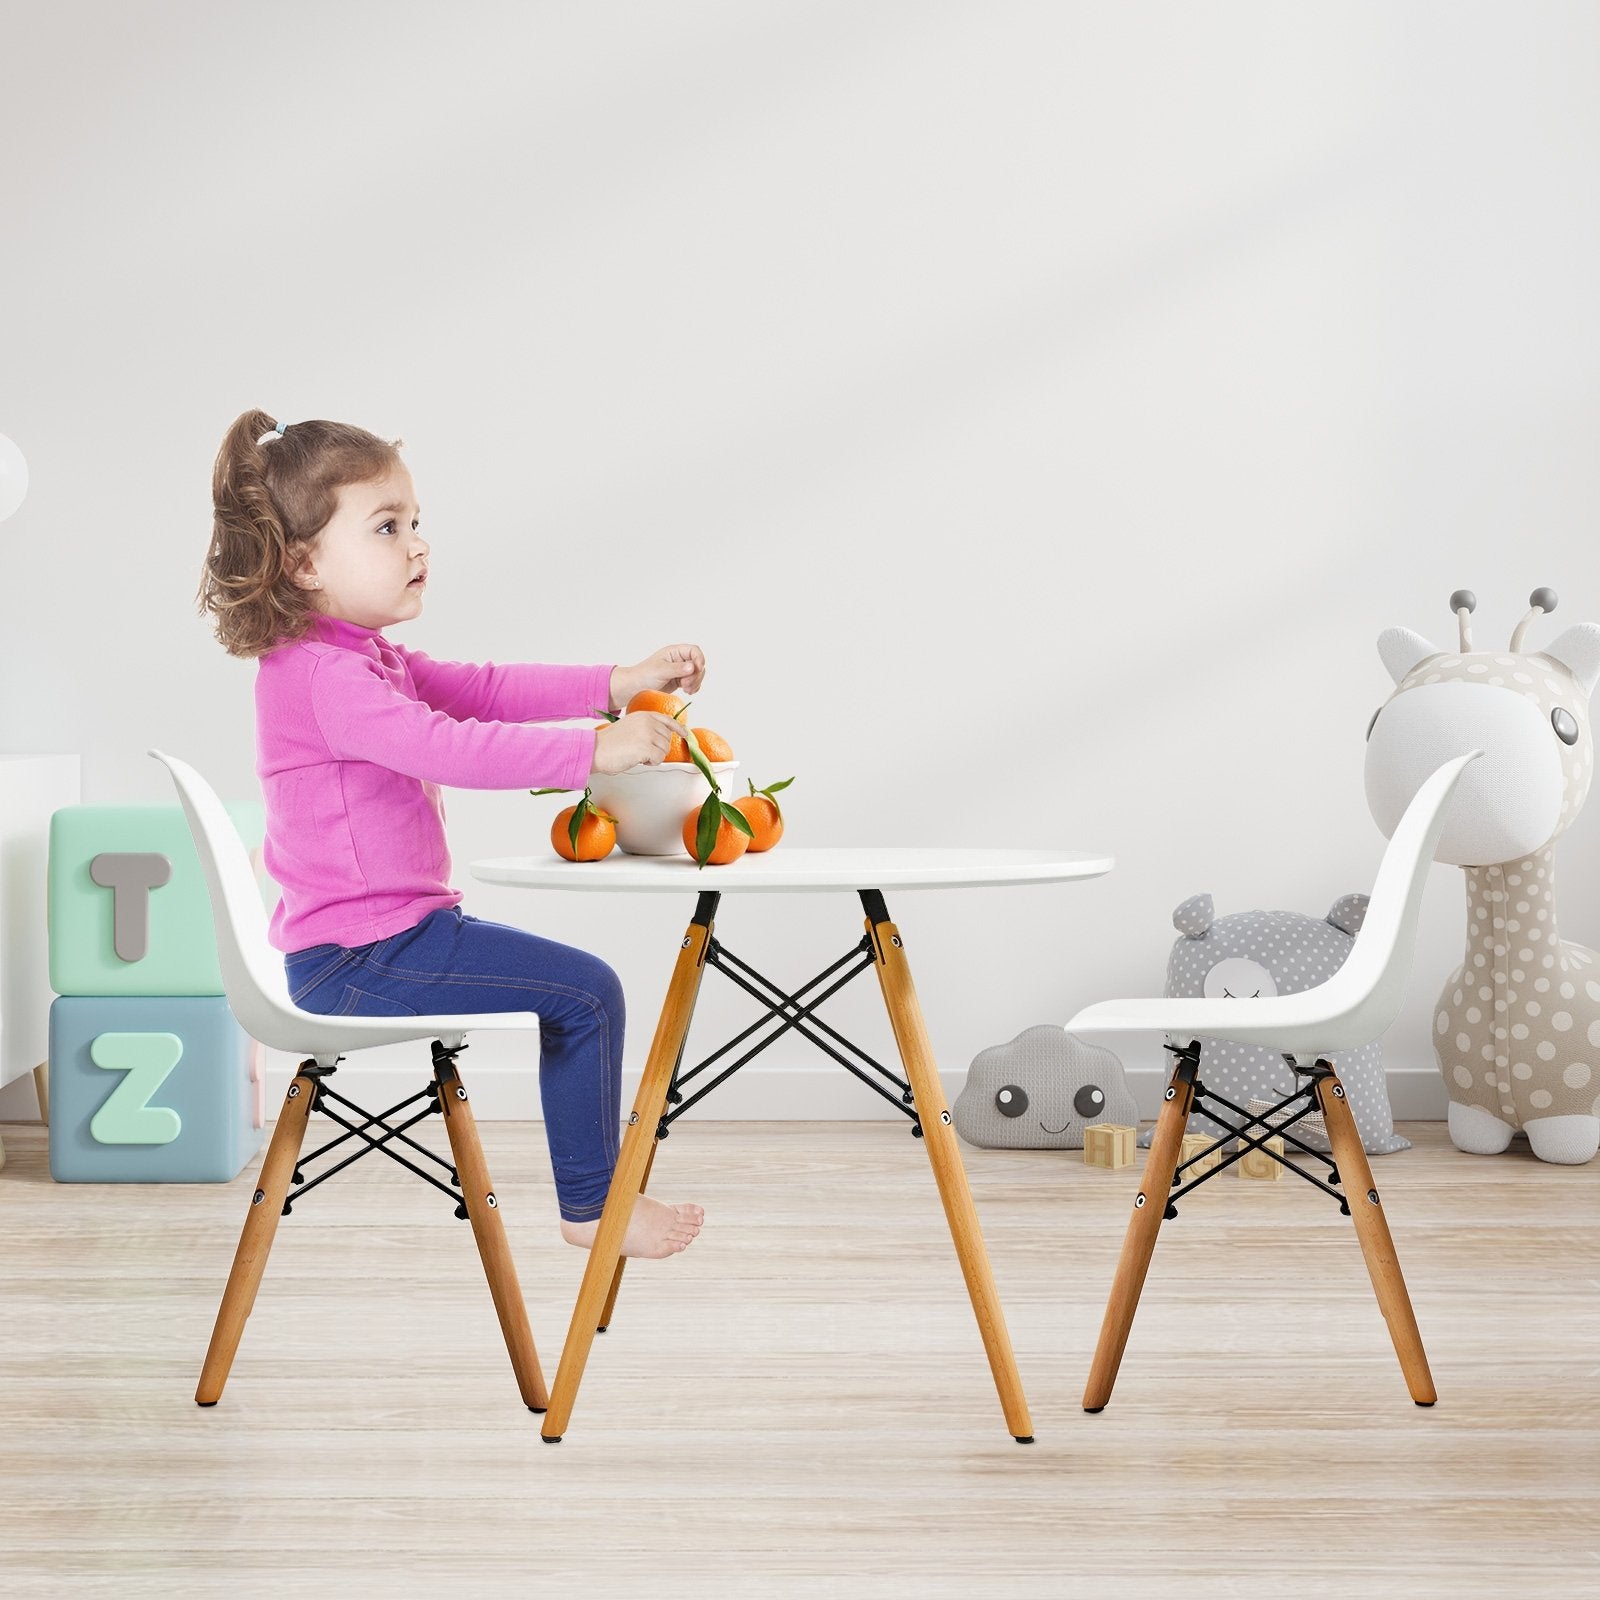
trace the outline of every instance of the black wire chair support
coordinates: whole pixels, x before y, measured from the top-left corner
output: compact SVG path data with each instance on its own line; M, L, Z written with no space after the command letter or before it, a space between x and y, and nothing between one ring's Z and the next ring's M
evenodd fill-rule
M459 1190L459 1177L454 1165L409 1136L407 1131L439 1112L438 1079L381 1112L371 1112L331 1088L326 1080L337 1068L309 1062L302 1065L298 1073L315 1081L315 1096L311 1108L346 1130L314 1150L300 1154L292 1178L294 1186L286 1195L281 1214L289 1216L294 1202L355 1162L374 1153L382 1153L450 1198L460 1219L468 1215ZM304 1175L308 1165L354 1138L362 1142L352 1153L309 1178ZM391 1146L396 1140L449 1174L448 1185ZM432 1042L436 1068L441 1061L453 1062L456 1054L469 1047L463 1044L449 1050L439 1041ZM389 1120L419 1101L426 1101L421 1110L395 1125ZM362 1120L356 1123L333 1106L343 1107ZM382 1128L382 1137L375 1137L368 1129Z
M1332 1069L1319 1062L1311 1067L1292 1066L1295 1072L1311 1081L1257 1115L1206 1088L1197 1075L1194 1079L1190 1115L1197 1112L1210 1118L1225 1130L1221 1136L1176 1167L1164 1217L1176 1217L1176 1202L1256 1149L1339 1203L1341 1214L1349 1215L1348 1197L1332 1186L1340 1183L1338 1168L1329 1154L1318 1150L1287 1130L1318 1111L1317 1082L1332 1075ZM1328 1183L1270 1147L1267 1141L1278 1137L1327 1168ZM1185 1170L1219 1153L1230 1140L1238 1140L1238 1148L1185 1184L1180 1177ZM1199 1067L1199 1049L1169 1045L1164 1048ZM1219 1108L1239 1118L1238 1124L1219 1114Z

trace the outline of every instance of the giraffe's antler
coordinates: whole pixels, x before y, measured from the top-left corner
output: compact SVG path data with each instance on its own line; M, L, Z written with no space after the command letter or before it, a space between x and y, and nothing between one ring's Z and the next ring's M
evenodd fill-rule
M1542 587L1533 591L1529 598L1530 610L1517 626L1510 641L1510 649L1514 654L1521 651L1526 630L1536 617L1553 612L1558 602L1555 591L1547 587Z

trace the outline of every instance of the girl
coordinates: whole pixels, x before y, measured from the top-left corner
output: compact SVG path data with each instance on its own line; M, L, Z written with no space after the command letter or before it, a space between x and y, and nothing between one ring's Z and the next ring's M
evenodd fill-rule
M431 562L410 475L392 442L353 426L318 420L284 424L251 410L232 424L214 464L214 528L197 601L230 655L256 659L257 767L267 812L263 863L283 894L269 925L296 1005L319 1014L390 1015L536 1010L541 1020L540 1087L564 1239L592 1246L618 1150L624 1005L618 976L599 958L522 930L464 914L452 887L440 788L583 788L589 774L661 762L678 725L656 712L634 712L601 729L534 727L534 720L585 717L622 707L641 689L697 691L706 670L702 651L692 644L666 646L633 667L469 664L439 661L388 640L382 630L420 615ZM701 1207L639 1197L622 1253L661 1258L686 1248L704 1221Z

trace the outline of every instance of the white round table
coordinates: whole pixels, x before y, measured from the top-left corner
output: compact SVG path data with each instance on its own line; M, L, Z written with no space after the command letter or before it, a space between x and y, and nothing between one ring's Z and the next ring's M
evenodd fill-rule
M780 847L765 853L745 855L726 866L700 868L686 853L668 857L631 856L615 851L601 862L569 863L546 851L538 855L496 858L470 863L473 877L496 884L589 891L675 892L709 890L720 893L845 891L1000 886L1069 881L1102 875L1112 869L1113 858L1099 854L1031 849L884 847Z
M564 1434L595 1336L611 1323L624 1266L620 1248L628 1220L671 1122L766 1046L791 1029L805 1036L912 1119L912 1131L924 1139L1009 1430L1019 1442L1032 1442L1032 1425L978 1221L898 927L889 920L884 890L974 888L1066 882L1103 875L1114 865L1106 854L1030 849L880 847L809 848L786 845L720 867L699 868L691 858L613 855L597 863L568 863L549 853L474 861L469 870L480 881L539 889L696 894L695 911L684 934L567 1335L541 1433L551 1443ZM713 938L715 913L723 893L852 892L859 896L866 918L866 933L849 952L790 994ZM693 1068L683 1070L684 1047L703 968L711 964L766 1007L766 1016ZM877 975L905 1073L901 1079L814 1015L821 1002L870 967ZM680 1090L686 1084L775 1018L780 1025L687 1099Z

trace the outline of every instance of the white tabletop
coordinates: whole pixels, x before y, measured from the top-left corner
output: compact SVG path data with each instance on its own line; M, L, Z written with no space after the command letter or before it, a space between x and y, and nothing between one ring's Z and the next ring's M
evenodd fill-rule
M781 844L772 851L746 855L727 865L700 869L687 854L664 857L631 856L617 851L598 863L568 863L549 853L481 860L470 863L471 875L484 882L552 889L637 891L798 892L873 889L923 889L996 886L1069 881L1103 875L1115 864L1109 855L1043 849L874 847L807 848Z

